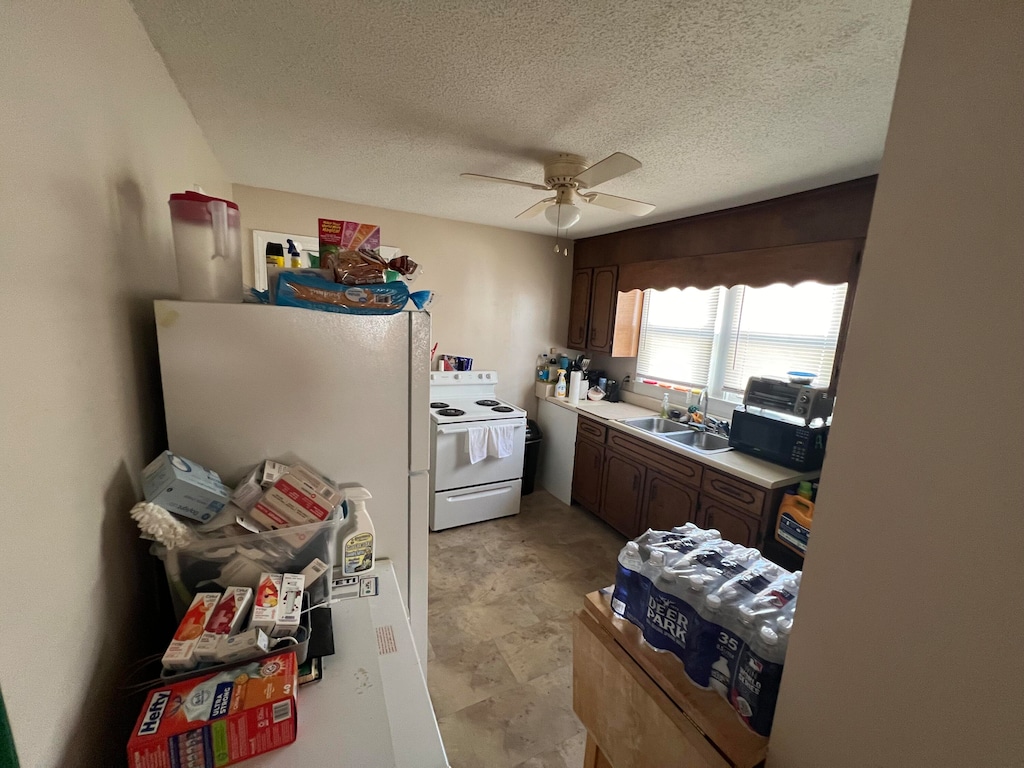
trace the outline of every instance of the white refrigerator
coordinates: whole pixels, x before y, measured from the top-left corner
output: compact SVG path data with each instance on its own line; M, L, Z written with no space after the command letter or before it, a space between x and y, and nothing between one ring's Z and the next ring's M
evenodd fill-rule
M302 459L341 485L361 484L374 498L367 504L377 535L377 557L391 560L404 598L420 659L426 660L429 490L429 372L430 318L425 312L404 312L387 316L357 316L274 306L156 300L154 304L169 449L216 471L232 487L250 468L265 458Z

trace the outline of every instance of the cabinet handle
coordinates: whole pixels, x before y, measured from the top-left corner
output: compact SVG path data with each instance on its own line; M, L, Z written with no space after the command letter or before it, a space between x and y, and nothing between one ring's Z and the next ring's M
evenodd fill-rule
M650 501L654 501L655 500L657 496L658 486L654 483L651 490Z
M594 469L598 469L600 465L599 458L597 454L595 454L594 457L593 464Z
M740 491L728 485L716 483L715 488L721 492L734 498L745 500L746 496Z
M634 475L632 484L632 488L635 492L638 488L638 475Z

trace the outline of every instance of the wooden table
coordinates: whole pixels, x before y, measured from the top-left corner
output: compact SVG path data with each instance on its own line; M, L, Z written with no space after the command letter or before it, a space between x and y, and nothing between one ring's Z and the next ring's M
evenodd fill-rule
M640 628L613 615L607 595L595 591L585 597L583 609L575 615L573 623L573 707L588 733L584 768L756 768L763 765L769 740L748 730L725 700L714 692L698 688L689 681L679 660L670 654L659 653L642 643Z

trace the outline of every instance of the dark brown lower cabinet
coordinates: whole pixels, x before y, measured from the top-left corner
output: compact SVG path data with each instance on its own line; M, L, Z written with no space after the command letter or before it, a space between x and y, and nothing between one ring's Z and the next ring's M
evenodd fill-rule
M572 497L583 507L597 515L600 511L602 476L605 449L603 445L597 444L585 439L577 439L576 450L573 470Z
M697 522L697 508L698 490L686 486L659 472L648 469L647 473L643 510L639 527L641 531L651 528L658 530L668 530L676 526L681 526L688 522Z
M602 482L602 495L600 515L607 523L624 535L631 538L638 534L641 504L644 490L645 469L643 465L618 452L606 448Z
M706 529L713 528L719 530L723 539L745 546L752 547L757 546L760 520L748 514L723 505L702 493L700 515L697 524Z

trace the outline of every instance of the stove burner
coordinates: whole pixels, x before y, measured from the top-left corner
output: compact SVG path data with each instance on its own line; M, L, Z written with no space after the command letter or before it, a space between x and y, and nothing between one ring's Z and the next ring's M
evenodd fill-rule
M492 408L492 411L504 413L509 413L515 411L512 407L501 405Z
M477 400L475 404L481 406L496 406L500 405L499 401L488 399Z
M454 417L465 415L465 411L455 408L446 407L441 409L437 412L439 416Z
M448 404L443 402L431 402L429 407L433 409L448 408Z

